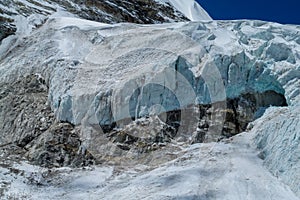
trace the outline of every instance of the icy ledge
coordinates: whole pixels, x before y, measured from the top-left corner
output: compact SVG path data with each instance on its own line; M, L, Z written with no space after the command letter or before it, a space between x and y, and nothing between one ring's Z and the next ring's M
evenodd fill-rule
M277 177L281 179L290 186L293 191L300 197L300 189L299 185L300 175L300 117L300 106L292 106L294 107L282 108L269 108L265 114L262 118L253 123L254 127L252 131L256 134L254 141L257 146L261 151L260 156L264 161L264 163L271 172Z

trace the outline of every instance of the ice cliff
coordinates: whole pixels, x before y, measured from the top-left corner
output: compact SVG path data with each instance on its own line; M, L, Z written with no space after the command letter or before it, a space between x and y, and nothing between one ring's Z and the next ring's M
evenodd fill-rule
M243 195L249 195L249 187L252 192L262 194L254 198L278 195L272 188L287 192L286 199L296 199L290 191L279 184L272 185L273 180L262 167L258 157L250 149L254 147L260 151L259 156L265 166L293 190L296 195L300 195L299 147L300 139L299 131L300 73L300 27L295 25L284 25L260 21L211 21L208 15L202 12L204 21L144 25L128 23L109 24L81 19L67 10L69 16L63 17L59 14L44 18L35 27L28 27L28 17L23 24L24 17L19 19L21 28L26 31L3 39L0 48L0 145L3 157L13 152L42 167L86 166L93 164L112 164L118 166L133 166L148 165L153 168L170 161L165 167L170 170L173 160L191 168L199 161L192 159L188 160L185 156L191 150L191 156L197 154L185 145L199 143L210 143L194 147L198 150L203 148L207 155L213 154L218 163L217 169L225 173L224 178L217 184L222 185L230 178L235 177L235 185L240 183L238 177L242 176L242 172L232 173L221 166L233 166L237 169L245 167L248 176L254 176L253 171L246 165L256 166L260 174L272 187L263 192L254 185L264 185L259 178L243 188ZM201 7L186 6L187 12L180 10L179 18L175 17L174 21L181 21L199 19L193 14L189 16L185 13ZM191 178L187 171L178 166L174 169L183 173L182 177L170 173L170 178L175 177L178 182ZM220 193L209 193L211 189L201 192L202 198L217 198ZM125 192L142 181L138 178L130 182ZM160 1L163 5L176 6L179 1ZM157 184L174 183L158 177ZM232 144L226 145L231 142L231 137L243 132L245 136L235 137ZM207 174L215 172L204 163L203 167L208 170ZM199 196L180 194L188 198L195 198ZM111 193L111 199L117 197L120 193ZM149 178L149 182L143 182L147 188L153 179ZM209 180L216 180L215 176L207 175ZM248 156L246 160L240 158L244 153ZM162 173L167 169L161 168L156 171ZM228 158L228 162L219 161ZM172 193L169 187L165 190ZM228 200L233 197L227 194ZM235 155L233 149L239 151ZM102 186L108 190L110 186Z

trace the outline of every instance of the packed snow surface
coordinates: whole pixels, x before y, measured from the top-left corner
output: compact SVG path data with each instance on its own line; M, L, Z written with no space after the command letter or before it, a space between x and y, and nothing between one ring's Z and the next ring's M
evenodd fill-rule
M119 199L147 199L151 200L172 199L203 199L238 200L251 199L260 200L270 199L277 200L296 200L298 199L288 187L282 183L275 177L263 166L262 162L257 156L257 152L251 147L251 141L256 132L250 132L226 142L206 144L198 144L190 146L182 146L181 154L183 155L170 162L158 166L154 169L150 168L146 165L141 165L131 168L126 168L126 166L108 166L80 169L73 169L65 168L49 170L32 166L24 162L19 164L15 164L12 169L21 173L13 174L7 173L7 170L0 168L0 175L1 179L6 181L10 186L4 197L30 199L93 199L97 200L100 199L110 200Z
M212 20L212 19L206 11L194 0L155 0L159 2L169 3L182 13L189 19L192 21L207 20Z

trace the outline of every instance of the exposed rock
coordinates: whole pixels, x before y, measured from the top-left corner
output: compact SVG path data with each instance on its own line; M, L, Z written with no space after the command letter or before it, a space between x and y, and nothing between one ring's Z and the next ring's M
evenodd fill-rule
M86 198L86 194L102 199L129 199L134 194L137 199L145 198L144 188L148 197L189 199L260 198L296 199L293 193L267 172L262 163L300 197L300 138L299 134L300 126L300 47L299 26L283 25L259 21L211 21L209 15L193 0L183 2L189 7L174 5L180 1L158 0L42 0L1 0L0 5L0 182L0 196L9 199L44 198ZM114 165L114 168L101 169L94 173L92 168L84 168L93 164ZM254 150L250 148L251 138L259 149L258 159ZM127 167L132 171L121 174L122 169ZM186 22L192 19L209 21L195 22ZM12 194L27 189L26 194ZM234 136L248 130L249 134ZM137 24L115 24L121 22L129 22ZM185 23L161 24L166 22L181 22ZM41 190L48 194L40 197ZM39 193L29 195L28 191Z
M16 33L16 28L21 29L27 26L34 29L39 27L43 24L45 20L43 20L39 23L34 22L34 21L47 18L51 15L58 16L76 16L80 18L110 24L115 23L126 22L144 24L154 24L168 22L190 21L187 17L173 6L168 3L165 3L153 0L126 0L128 1L114 0L105 1L99 0L88 0L84 1L80 0L45 0L41 1L29 0L20 1L16 0L5 0L0 2L0 25L1 29L0 34L0 41L8 36ZM20 18L24 18L22 23L20 22Z
M78 0L74 0L73 3L69 2L62 6L71 13L73 13L79 16L84 19L101 22L108 23L128 22L132 23L149 24L176 21L188 21L187 17L186 17L180 12L175 10L173 6L161 4L153 0L135 0L123 1L119 0L101 1L96 1L90 0L82 2ZM75 7L74 3L81 6L81 8ZM62 4L60 0L55 1L60 5Z
M163 122L159 117L151 116L152 117L140 119L131 123L120 130L110 132L108 137L112 139L114 143L122 144L127 145L125 150L129 150L134 148L141 153L148 151L150 146L156 145L163 144L168 142L176 136L176 132L177 130L173 127ZM122 148L123 146L119 146Z
M192 143L205 142L212 141L210 140L218 141L224 138L231 137L242 132L246 130L250 122L252 122L263 115L264 111L271 106L287 106L286 100L284 96L272 91L266 91L265 93L259 94L260 93L253 94L249 93L247 94L243 94L239 97L234 99L227 99L227 105L225 109L212 110L213 105L199 105L199 113L200 113L197 131L194 134ZM221 128L221 134L215 134L216 129L210 128L216 126L217 123ZM223 121L218 122L214 116L218 115L223 116Z
M36 164L47 167L76 166L84 166L93 163L93 157L89 154L87 150L81 149L81 142L79 136L75 131L73 126L68 123L64 124L55 122L54 114L47 102L48 88L44 78L38 74L21 77L15 82L8 84L2 84L0 92L1 130L1 148L5 147L8 151L6 152L9 156L12 153L21 156L17 160L27 157Z
M80 139L78 134L73 126L67 123L63 123L59 124L55 124L48 130L37 138L32 142L32 146L27 154L30 160L35 164L46 167L59 167L68 166L77 167L91 165L94 163L94 158L87 150L82 148Z
M14 34L16 30L16 27L13 25L8 23L8 22L12 22L12 21L6 18L0 16L0 28L1 26L0 33L0 45L2 40L10 35Z
M0 96L0 120L1 134L2 136L0 140L2 144L11 142L23 147L24 147L43 132L48 129L54 120L54 114L47 102L48 94L48 89L44 79L40 75L36 74L37 75L31 75L24 77L19 77L17 81L9 84L5 83L1 83Z

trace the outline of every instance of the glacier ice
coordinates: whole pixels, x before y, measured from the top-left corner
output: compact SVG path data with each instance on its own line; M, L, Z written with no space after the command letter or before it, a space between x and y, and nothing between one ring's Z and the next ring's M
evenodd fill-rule
M300 132L300 123L299 116L300 106L292 106L294 107L282 108L269 108L263 117L255 122L255 127L252 131L257 134L254 139L254 141L257 146L261 151L260 156L264 161L264 163L267 167L275 176L279 177L286 183L290 185L293 191L295 191L298 196L300 195L299 181L300 179Z
M277 28L272 29L273 24L256 27L250 24L256 22L241 21L226 23L216 21L212 22L172 24L168 25L117 25L113 26L86 22L82 20L67 18L53 18L39 30L33 33L34 38L30 38L2 61L0 80L9 81L13 74L18 76L34 72L42 74L49 84L49 101L59 120L68 121L76 125L80 125L84 119L93 124L97 122L101 125L106 125L123 118L130 117L127 111L121 111L126 116L118 116L114 119L111 101L117 101L115 94L124 94L116 105L121 108L125 107L134 91L142 86L152 83L167 86L182 101L180 106L196 103L206 104L223 101L227 98L234 98L246 93L263 93L267 91L272 91L285 96L289 105L297 104L299 98L297 94L298 74L295 68L298 48L293 48L293 52L287 45L276 41L286 40L288 33L290 38L297 34L297 30L291 31L289 26L283 26L286 30L283 35L278 34ZM270 41L268 45L251 41L258 41L257 37L260 33L265 34L266 30L277 36ZM241 31L247 33L249 44L239 43ZM178 105L164 104L165 111L172 111ZM181 83L176 74L180 74L186 83L178 88L177 82ZM20 51L26 52L22 61L16 56ZM213 32L215 39L207 40ZM38 59L32 59L36 54L40 55ZM164 95L164 89L157 92ZM257 55L257 50L262 51L261 55ZM243 27L252 27L248 31ZM196 36L201 29L201 36ZM35 48L35 43L42 44ZM220 26L224 30L220 34ZM14 62L14 68L9 67ZM191 96L196 95L194 101ZM215 85L222 82L221 86ZM53 49L49 55L49 49ZM284 50L279 52L279 48ZM174 73L168 69L173 69Z
M104 151L109 144L100 133L102 126L109 126L120 121L133 120L130 118L146 115L153 112L168 111L185 108L191 105L219 103L226 100L247 97L260 100L268 94L279 94L262 99L269 105L277 102L283 97L289 107L283 108L280 113L273 109L267 109L260 123L253 124L258 135L256 139L258 146L262 148L265 165L275 174L282 178L299 195L299 179L297 178L299 161L297 156L299 145L297 140L299 128L299 110L300 94L299 63L300 46L294 39L298 37L299 27L256 21L212 21L154 25L120 24L108 25L69 18L51 18L45 25L34 31L27 38L21 38L13 50L3 57L0 64L0 82L8 85L27 75L40 74L44 79L49 90L48 101L58 121L67 122L82 128L81 136L85 147L97 155ZM241 101L242 108L238 107L237 111L247 110L247 101ZM261 116L265 106L260 106L255 116ZM3 133L6 137L0 139L7 142L12 137ZM217 131L218 124L210 125ZM209 114L216 107L206 110ZM226 110L226 105L222 104L222 110ZM114 153L123 154L119 151L114 149ZM290 121L287 116L295 116ZM222 120L223 116L215 116ZM228 124L228 129L233 124ZM192 136L192 132L186 135Z

